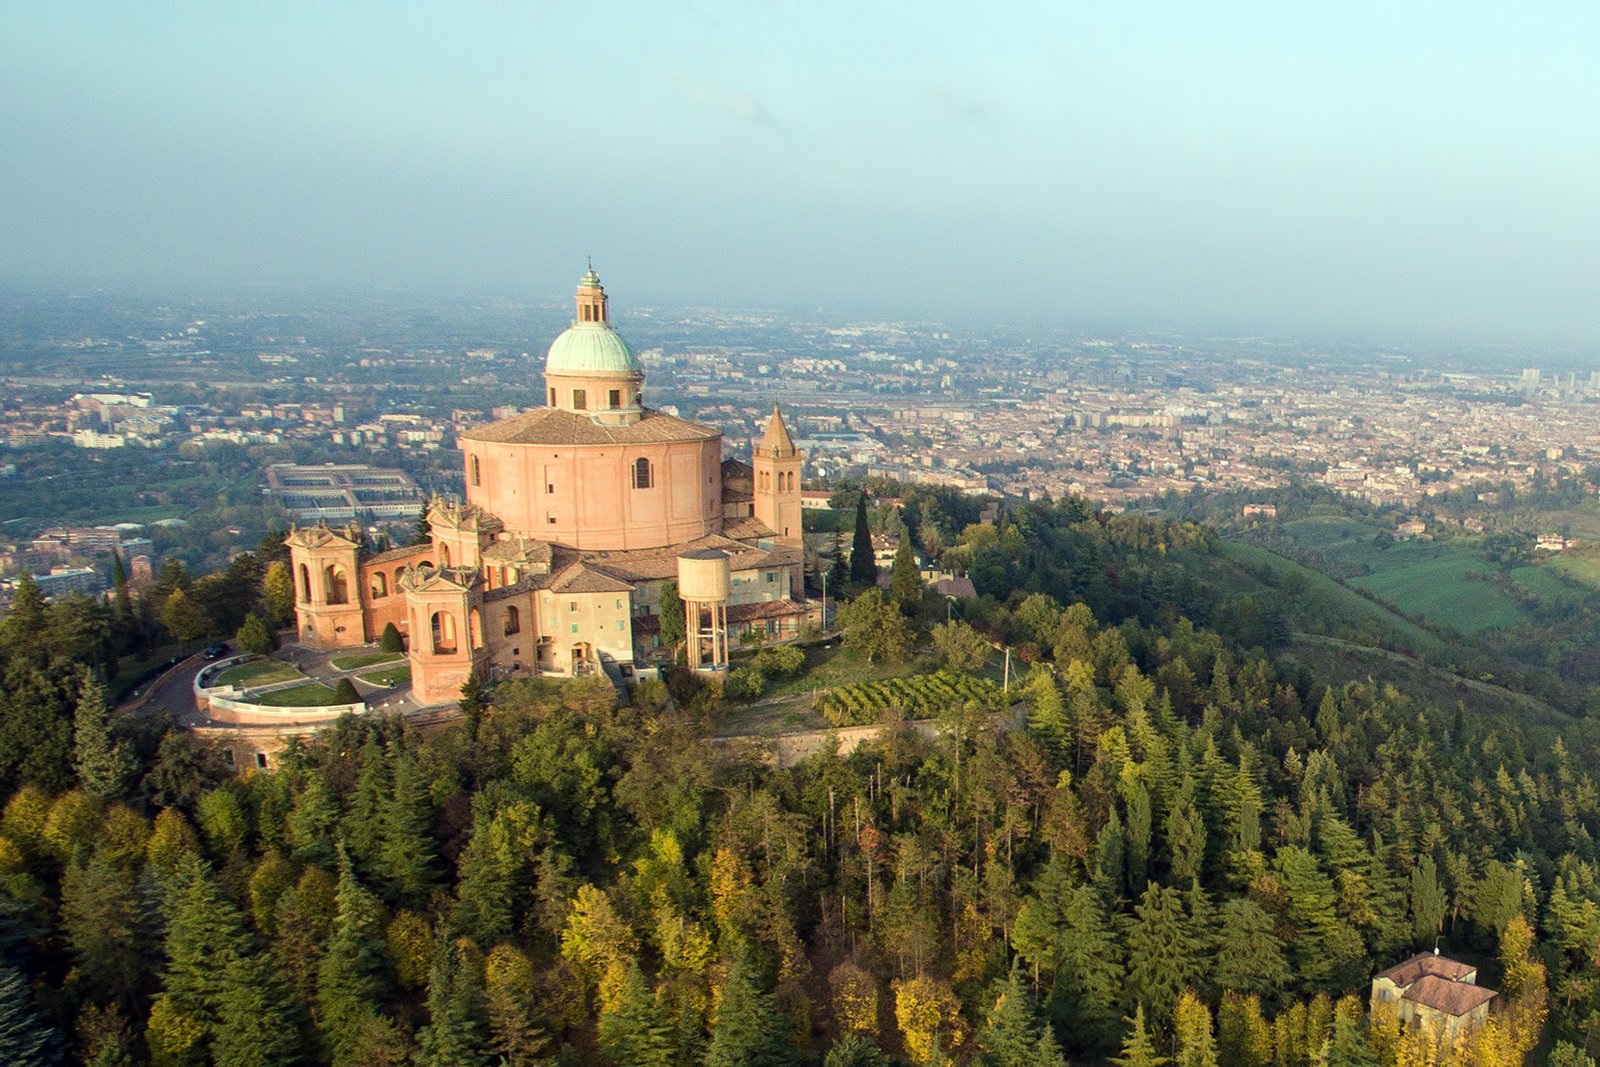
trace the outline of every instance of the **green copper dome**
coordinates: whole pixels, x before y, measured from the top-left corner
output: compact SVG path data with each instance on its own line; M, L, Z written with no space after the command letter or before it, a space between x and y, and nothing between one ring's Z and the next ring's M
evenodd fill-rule
M578 322L559 335L548 350L546 373L580 376L595 375L642 376L643 369L631 346L605 322Z

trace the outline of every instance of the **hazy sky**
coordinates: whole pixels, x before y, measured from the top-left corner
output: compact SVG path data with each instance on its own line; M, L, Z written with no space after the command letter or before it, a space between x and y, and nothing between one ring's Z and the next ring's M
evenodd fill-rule
M240 282L410 287L564 299L591 252L619 307L661 302L1071 321L1229 324L1508 341L1550 339L1600 349L1600 3L1300 2L794 3L153 3L9 3L0 8L0 277L175 285Z

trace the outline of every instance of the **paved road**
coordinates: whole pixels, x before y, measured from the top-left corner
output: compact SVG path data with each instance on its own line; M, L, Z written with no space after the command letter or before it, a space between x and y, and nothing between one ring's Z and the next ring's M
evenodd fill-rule
M121 707L142 714L165 714L180 725L191 726L203 721L203 717L196 711L192 686L196 675L207 662L202 655L195 655L180 663L176 668L161 676L150 685L139 687L140 696L132 697Z

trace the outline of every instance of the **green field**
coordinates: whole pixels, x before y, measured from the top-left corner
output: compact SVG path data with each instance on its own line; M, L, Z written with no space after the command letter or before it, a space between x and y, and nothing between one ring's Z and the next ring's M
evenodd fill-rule
M369 684L390 687L410 682L411 670L408 663L389 667L379 670L361 674L357 676L360 680Z
M1284 524L1283 529L1299 548L1317 553L1328 572L1394 606L1398 611L1465 634L1474 634L1530 622L1530 616L1510 593L1486 580L1496 574L1497 568L1482 558L1469 543L1390 540L1388 528L1346 517L1312 517ZM1571 599L1571 594L1556 579L1533 566L1514 570L1511 579L1539 599Z
M339 702L333 689L319 683L312 683L260 695L254 702L264 706L287 707L317 707L334 705Z
M1327 576L1268 550L1232 541L1221 541L1219 552L1226 560L1257 570L1270 570L1279 588L1299 587L1289 598L1290 617L1298 628L1337 634L1342 626L1391 632L1404 644L1420 653L1441 653L1447 651L1447 645L1438 635L1343 586Z
M394 662L402 658L402 653L375 652L336 657L329 662L334 669L341 671L346 671L374 665Z
M1600 589L1600 550L1585 550L1558 553L1544 565L1550 570L1596 589Z
M223 672L213 684L237 686L243 688L270 684L287 681L304 676L293 664L275 660L257 660L234 666Z
M1517 602L1505 592L1486 581L1495 571L1478 556L1460 549L1427 553L1400 552L1404 545L1388 551L1403 557L1400 565L1354 579L1350 583L1396 605L1401 610L1469 634L1518 625L1529 620Z

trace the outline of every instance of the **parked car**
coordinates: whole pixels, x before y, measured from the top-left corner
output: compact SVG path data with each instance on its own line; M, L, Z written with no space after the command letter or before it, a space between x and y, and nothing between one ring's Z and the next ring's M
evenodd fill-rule
M209 646L204 649L204 655L206 659L211 660L218 659L228 653L229 647L227 643L219 643Z

